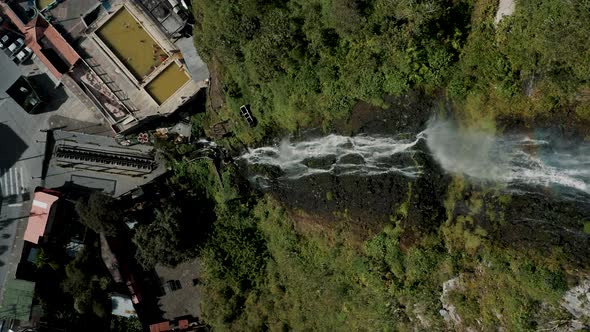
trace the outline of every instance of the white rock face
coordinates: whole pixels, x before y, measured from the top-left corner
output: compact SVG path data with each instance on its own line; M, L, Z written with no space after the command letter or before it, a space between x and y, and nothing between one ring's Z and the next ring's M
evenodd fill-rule
M449 302L448 295L450 291L460 288L460 277L455 277L443 283L443 290L440 299L443 308L439 312L440 314L446 322L456 326L461 325L461 319L457 312L456 307Z
M582 318L590 319L590 279L586 279L577 286L567 291L563 298L562 306L576 318L579 319L584 319Z
M510 16L514 13L515 7L515 1L513 0L500 0L499 6L496 15L495 20L495 24L497 24L502 20L504 16Z

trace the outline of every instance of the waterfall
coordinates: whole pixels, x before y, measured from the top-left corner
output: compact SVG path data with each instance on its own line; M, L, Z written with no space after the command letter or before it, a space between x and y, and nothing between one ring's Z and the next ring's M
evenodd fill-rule
M425 130L407 139L408 135L388 136L361 135L350 137L332 134L327 136L299 141L284 140L278 144L249 150L239 158L248 165L264 166L281 170L276 179L294 180L315 174L328 173L335 175L371 176L394 173L409 177L421 177L421 166L412 158L418 153L424 152L430 154L447 173L464 175L474 181L500 183L515 188L523 185L549 187L569 188L590 195L590 142L565 142L546 134L536 134L532 137L525 134L496 135L469 128L461 128L450 121L431 120ZM425 140L428 151L420 151L417 145L420 140ZM255 177L265 177L259 174Z
M415 152L414 147L422 137L422 132L412 140L389 137L384 137L361 135L350 137L332 134L327 136L303 141L295 142L284 140L278 145L252 149L242 155L239 159L246 161L248 165L265 165L279 168L284 173L281 178L295 180L302 177L322 173L331 173L335 175L346 175L369 176L387 173L397 173L407 176L414 177L420 175L420 166L411 161L411 157ZM410 158L403 158L404 155Z
M463 174L476 180L509 184L513 186L523 185L570 188L590 195L590 142L568 142L548 134L540 132L534 135L520 134L495 135L468 128L459 128L451 122L431 121L426 134L428 147L435 160L448 172L454 174Z

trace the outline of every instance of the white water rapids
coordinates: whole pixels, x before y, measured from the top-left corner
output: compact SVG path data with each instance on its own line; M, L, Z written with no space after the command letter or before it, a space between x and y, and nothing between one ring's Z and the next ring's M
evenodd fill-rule
M409 139L394 137L362 135L351 137L332 135L296 142L284 141L277 145L251 149L239 158L250 165L267 166L282 170L279 179L295 179L321 173L330 173L338 176L343 175L370 176L391 173L395 173L410 177L420 177L422 167L412 159L420 150L417 145L421 140L425 140L428 151L444 170L452 174L463 174L476 181L500 183L512 186L523 185L569 188L590 195L590 143L584 142L573 144L530 137L524 134L497 136L470 129L459 128L449 121L430 121L428 128Z

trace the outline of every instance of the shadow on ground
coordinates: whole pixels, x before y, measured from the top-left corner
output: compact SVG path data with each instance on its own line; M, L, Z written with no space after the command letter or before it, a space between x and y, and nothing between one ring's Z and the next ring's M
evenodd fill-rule
M6 171L12 167L19 159L29 146L16 134L13 129L6 125L0 122L0 177L2 177Z
M60 88L55 88L55 84L51 78L46 74L45 73L28 77L28 78L36 88L39 93L41 98L45 103L36 114L40 114L55 111L63 104L67 101L68 97L63 86L58 87Z

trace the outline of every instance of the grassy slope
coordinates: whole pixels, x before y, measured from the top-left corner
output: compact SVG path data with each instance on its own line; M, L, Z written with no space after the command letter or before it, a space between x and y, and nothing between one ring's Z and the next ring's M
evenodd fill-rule
M418 234L415 245L409 248L399 245L406 221L408 205L415 196L400 206L391 221L379 232L363 239L349 232L346 217L342 217L341 223L329 228L317 226L312 223L296 224L282 207L270 198L254 201L240 197L232 185L230 170L225 172L225 188L221 192L213 182L208 190L216 197L218 219L212 236L202 253L204 269L203 281L204 297L202 307L206 321L218 330L283 330L287 328L297 330L408 330L416 326L437 330L443 329L445 325L440 315L442 283L458 275L462 286L448 295L450 303L456 306L464 325L486 330L500 325L510 330L532 329L549 320L568 316L557 304L567 285L564 261L559 256L497 248L489 241L486 232L473 224L474 215L481 213L496 213L500 223L503 215L496 210L483 211L482 193L466 191L464 181L458 178L449 187L446 200L448 219L438 230L430 234ZM455 206L467 192L471 197L467 203L469 213L456 213ZM506 196L499 199L507 205L510 198Z
M451 183L445 196L446 220L430 234L414 234L413 246L400 245L406 225L410 225L408 208L421 198L408 191L408 199L399 206L389 222L380 231L361 238L352 232L345 214L341 214L340 222L328 227L309 222L295 223L290 214L271 198L258 198L241 195L232 169L226 169L222 175L224 188L215 181L203 181L214 176L208 162L190 163L179 161L172 166L176 175L172 182L190 188L201 188L215 199L217 217L212 234L201 252L203 267L203 311L205 320L217 330L285 330L409 330L417 326L433 330L443 329L445 324L440 315L442 283L458 276L462 286L448 294L448 301L456 307L464 325L486 330L500 325L509 330L535 329L550 320L569 317L558 304L570 277L566 261L557 253L548 255L534 250L525 251L500 248L493 244L486 231L475 225L474 218L481 214L493 215L498 224L503 222L503 210L496 205L488 204L490 197L496 197L499 206L510 204L510 197L493 192L478 192L470 189L463 179L456 179Z

